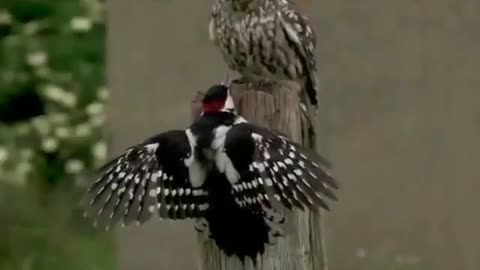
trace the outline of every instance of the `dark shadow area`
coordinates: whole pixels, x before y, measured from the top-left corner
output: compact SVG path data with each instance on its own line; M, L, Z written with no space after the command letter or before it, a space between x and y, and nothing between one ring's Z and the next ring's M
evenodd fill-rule
M40 96L33 88L29 87L25 87L23 90L15 92L11 95L5 98L5 100L0 101L0 122L8 124L13 124L18 122L22 122L37 116L44 115L45 113L45 105Z

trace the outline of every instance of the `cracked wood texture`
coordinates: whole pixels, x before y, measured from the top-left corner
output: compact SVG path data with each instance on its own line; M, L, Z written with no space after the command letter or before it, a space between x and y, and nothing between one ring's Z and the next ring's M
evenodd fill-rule
M313 213L296 210L292 212L287 210L287 218L284 227L286 235L280 238L275 245L268 246L264 255L258 259L256 269L250 259L243 265L237 257L227 257L218 249L213 241L203 239L202 235L197 236L200 247L199 270L326 270L326 259L322 234L322 226L319 215ZM278 130L293 140L313 149L315 144L315 139L307 138L307 129L311 120L302 116L299 107L299 95L300 87L295 83L283 82L278 84L267 86L263 89L253 89L241 84L233 84L231 90L238 112L250 122L262 126ZM204 93L198 92L192 103L192 109L193 117L198 117L200 110L200 100Z

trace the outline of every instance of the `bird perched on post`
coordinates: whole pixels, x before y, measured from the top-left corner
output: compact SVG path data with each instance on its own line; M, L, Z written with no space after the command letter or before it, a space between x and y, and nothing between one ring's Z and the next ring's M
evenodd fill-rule
M224 85L214 85L203 96L201 116L184 130L171 130L156 135L128 149L101 168L99 176L87 193L90 200L87 213L97 221L104 221L109 227L120 221L125 225L134 220L141 224L155 215L165 219L195 219L200 223L206 224L208 236L228 255L236 255L243 260L247 257L255 258L264 252L265 245L274 241L275 237L281 235L282 207L317 210L321 207L328 209L326 199L336 199L334 191L338 186L328 171L327 165L321 158L309 153L299 145L272 131L249 123L236 112L229 88Z
M309 25L307 18L295 10L293 0L215 0L209 24L209 30L210 38L220 50L229 68L239 72L246 81L255 82L285 80L298 81L305 90L302 100L316 112L318 108L318 84L316 62L314 53L316 42L314 33Z

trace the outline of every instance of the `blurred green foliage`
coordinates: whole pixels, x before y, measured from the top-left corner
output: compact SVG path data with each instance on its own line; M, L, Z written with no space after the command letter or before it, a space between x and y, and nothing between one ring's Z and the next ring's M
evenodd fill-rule
M112 269L113 253L109 234L95 232L81 216L80 197L87 183L82 175L104 162L108 153L104 130L105 116L104 109L108 94L105 84L105 15L102 0L1 0L0 5L0 232L0 269Z
M0 228L1 239L0 244L0 270L47 270L64 269L79 270L94 269L98 270L107 269L114 269L112 255L114 251L112 235L94 229L82 216L82 211L78 207L79 194L73 194L69 189L61 188L51 190L46 194L37 193L33 188L27 186L21 187L11 186L3 186L0 195L0 215L1 219Z

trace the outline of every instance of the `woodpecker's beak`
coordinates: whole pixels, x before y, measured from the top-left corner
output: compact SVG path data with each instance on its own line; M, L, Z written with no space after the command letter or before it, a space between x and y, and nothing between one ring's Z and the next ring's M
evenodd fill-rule
M227 71L225 74L225 78L222 82L221 84L225 86L230 89L231 84L233 80L233 79L230 78L230 73Z
M229 88L227 94L227 98L226 100L223 108L222 109L223 112L228 112L232 113L235 112L235 108L233 99L230 93L230 89Z

